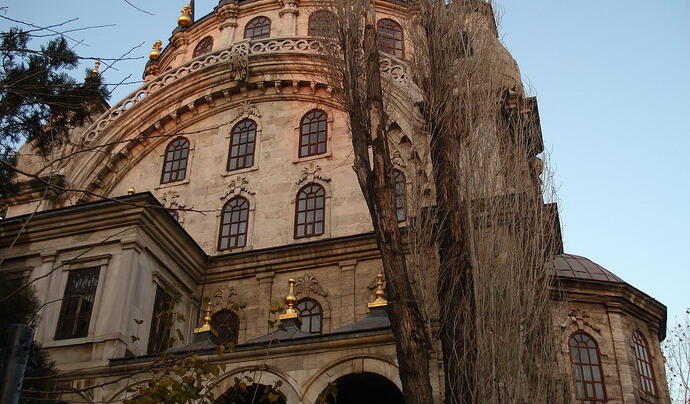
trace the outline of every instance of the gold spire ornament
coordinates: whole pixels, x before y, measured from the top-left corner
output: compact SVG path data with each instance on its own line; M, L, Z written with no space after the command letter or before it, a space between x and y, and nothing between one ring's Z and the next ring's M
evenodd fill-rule
M294 291L295 279L290 278L288 281L289 285L289 289L288 294L285 299L286 304L287 308L285 313L280 315L279 318L281 320L296 318L300 318L298 314L294 307L297 299L296 299Z
M204 312L203 323L200 327L193 329L195 334L204 332L211 331L211 312L212 304L210 298L207 303L206 309Z
M163 41L157 40L153 43L152 50L149 55L150 59L150 60L155 61L159 59L161 55L162 49L162 42Z
M384 281L384 276L383 272L379 272L377 275L376 289L375 293L376 299L372 302L368 303L368 308L372 308L383 307L387 306L388 303L385 297L385 292L383 287Z
M90 77L98 77L100 73L99 69L100 69L101 62L100 60L96 60L93 68L90 72Z
M181 10L181 14L178 18L177 22L179 27L187 27L191 25L193 21L192 20L192 8L189 4L185 4Z
M134 187L130 187L127 192L128 195L131 195L136 193L136 191Z

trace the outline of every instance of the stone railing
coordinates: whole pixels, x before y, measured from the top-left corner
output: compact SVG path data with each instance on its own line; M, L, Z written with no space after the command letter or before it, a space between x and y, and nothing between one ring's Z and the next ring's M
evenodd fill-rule
M221 64L231 64L236 70L238 57L245 59L253 55L280 53L303 53L318 54L322 52L325 45L323 40L303 37L305 38L280 38L238 42L223 50L201 56L181 66L161 74L133 92L111 108L94 122L84 134L82 140L87 143L93 140L113 122L128 110L148 97L171 84L197 71ZM401 82L407 80L407 68L401 60L386 56L381 59L381 72L389 75L393 80ZM244 69L248 68L245 61Z

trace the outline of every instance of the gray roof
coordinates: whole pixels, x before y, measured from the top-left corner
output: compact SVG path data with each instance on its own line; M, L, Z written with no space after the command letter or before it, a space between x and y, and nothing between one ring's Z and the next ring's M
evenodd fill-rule
M333 331L332 334L371 330L390 328L390 321L387 315L386 309L385 307L371 308L367 316L367 317L355 322L347 324Z
M555 257L553 263L556 274L559 278L566 278L607 282L616 283L626 283L626 282L608 270L585 257L565 253Z
M266 335L252 339L244 343L243 345L257 344L279 342L314 336L312 334L301 331L299 327L300 323L295 319L290 319L281 321L281 326L276 330Z

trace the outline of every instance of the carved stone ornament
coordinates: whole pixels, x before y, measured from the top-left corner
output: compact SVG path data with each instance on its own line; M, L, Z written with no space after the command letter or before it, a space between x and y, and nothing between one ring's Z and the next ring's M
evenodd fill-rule
M313 294L325 297L329 294L321 287L318 281L314 276L309 275L305 275L296 279L295 288L295 292L296 296L303 295L307 298Z
M236 116L229 122L232 124L242 119L253 117L260 119L261 115L258 110L254 104L248 101L244 101L237 109Z
M309 166L303 167L298 181L297 182L297 186L305 182L312 182L316 179L319 179L328 183L331 179L324 174L323 174L319 165L312 162Z
M220 286L214 293L211 298L212 311L215 312L225 309L235 310L239 307L240 308L244 307L245 305L241 300L235 288L226 286Z
M578 309L573 309L568 311L568 316L563 323L559 324L563 330L571 325L577 326L577 329L583 329L587 327L596 332L600 334L602 328L595 324L591 321L589 315L585 311Z
M171 190L164 192L160 198L160 200L165 208L170 209L179 209L192 208L193 206L188 204L180 197L179 193Z
M406 167L405 163L402 157L401 158L401 154L399 151L395 151L393 154L392 159L392 163L400 167Z
M229 197L233 197L244 193L251 195L255 195L255 192L251 190L248 180L243 176L237 176L232 179L228 185L225 192L219 199L223 200Z
M241 82L245 81L248 75L248 55L239 53L233 53L228 60L230 76L230 81L237 81Z

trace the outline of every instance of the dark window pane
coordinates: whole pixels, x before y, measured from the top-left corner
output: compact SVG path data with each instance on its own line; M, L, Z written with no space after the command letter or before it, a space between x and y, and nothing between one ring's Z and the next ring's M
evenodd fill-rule
M570 337L569 344L570 354L576 395L578 400L605 401L605 395L604 378L600 362L598 347L595 340L588 335L582 332L578 332Z
M213 45L213 37L207 36L200 40L194 49L193 54L193 59L204 54L211 52Z
M248 227L249 207L249 203L245 198L238 196L230 200L224 205L221 216L222 220L219 235L219 242L218 249L220 250L243 247L246 245L246 235Z
M320 110L312 110L303 116L301 123L299 157L304 157L314 155L326 153L327 127L327 117L326 113Z
M403 34L402 27L396 22L390 19L382 19L377 22L378 40L378 45L379 51L401 58L404 57Z
M253 120L247 119L243 119L232 128L231 135L231 142L227 168L228 171L249 167L253 164L257 126Z
M68 276L67 283L63 297L59 319L55 337L55 340L82 337L87 337L100 270L98 267L89 268L70 271Z
M161 183L165 183L182 180L185 178L189 152L189 141L183 137L178 137L169 143L166 148L165 159L163 166L163 171L161 177Z
M315 334L321 333L322 310L321 307L317 301L309 298L305 298L297 302L296 309L300 315L302 323L301 329L303 332Z
M268 18L263 16L259 16L249 21L245 27L244 38L254 40L268 38L270 35L270 29L271 23Z
M156 285L156 291L152 315L150 331L147 350L147 354L157 354L167 350L170 338L170 331L171 329L174 304L174 300L173 296L158 285Z
M646 339L639 330L633 333L633 349L635 356L637 367L642 389L645 393L656 396L656 383L649 348Z
M321 186L317 184L308 184L298 192L296 204L295 223L295 238L314 236L323 234L324 225L325 197L325 192Z
M212 340L218 345L230 343L237 344L239 332L239 317L231 310L224 309L219 311L212 316L211 325L216 334L212 333Z

